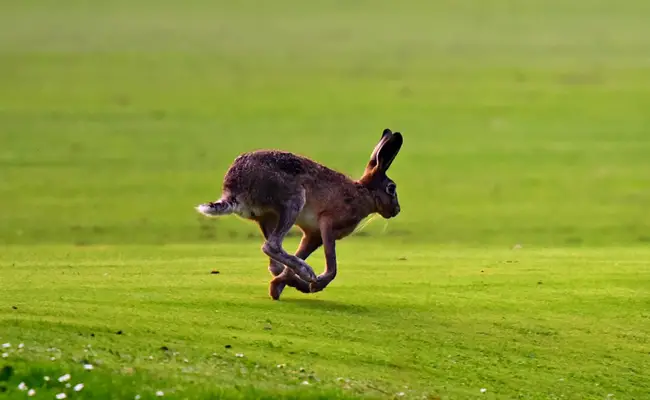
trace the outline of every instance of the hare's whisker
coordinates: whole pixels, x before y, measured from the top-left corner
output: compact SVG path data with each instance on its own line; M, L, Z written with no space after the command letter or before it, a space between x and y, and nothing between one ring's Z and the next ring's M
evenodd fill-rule
M384 227L382 231L382 234L385 234L387 230L387 228L389 224L389 220L385 219L387 220L384 220Z
M373 214L368 218L367 218L365 222L356 228L352 233L352 235L356 234L361 231L367 226L380 215L376 213L374 214Z

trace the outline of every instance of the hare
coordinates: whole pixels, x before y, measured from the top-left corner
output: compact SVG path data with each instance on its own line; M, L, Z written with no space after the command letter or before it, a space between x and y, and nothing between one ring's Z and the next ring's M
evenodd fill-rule
M304 293L323 291L337 275L337 261L334 243L353 232L359 223L369 215L376 213L387 219L395 217L401 212L394 181L387 177L386 173L401 148L403 141L402 134L385 128L360 179L354 180L341 173L303 156L279 150L259 150L241 154L236 158L224 177L221 196L219 200L198 205L196 209L199 213L211 217L233 214L258 223L265 240L261 250L270 258L269 270L274 277L269 283L269 296L277 301L287 284ZM283 249L283 240L294 224L300 228L303 234L299 247L293 256ZM325 271L317 277L305 260L322 245L326 261Z

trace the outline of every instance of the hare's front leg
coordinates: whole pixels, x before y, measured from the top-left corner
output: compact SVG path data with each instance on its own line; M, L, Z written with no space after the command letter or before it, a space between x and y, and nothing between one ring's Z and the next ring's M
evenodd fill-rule
M278 211L278 218L276 227L269 234L267 239L262 247L262 251L273 260L290 268L301 278L307 282L312 282L316 281L316 275L311 267L302 259L294 255L289 254L283 249L282 244L285 237L294 224L296 219L305 203L304 194L284 205L282 209Z
M335 245L335 237L332 229L332 225L330 220L326 218L322 218L320 222L320 234L323 244L326 262L325 272L317 277L317 282L310 282L310 292L316 292L321 291L327 287L332 280L336 277L337 271L337 265Z

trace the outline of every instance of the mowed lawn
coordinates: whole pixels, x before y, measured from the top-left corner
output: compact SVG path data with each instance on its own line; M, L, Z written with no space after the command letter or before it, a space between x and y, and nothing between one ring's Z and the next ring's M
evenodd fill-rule
M0 257L3 292L1 340L12 344L5 365L17 365L8 389L17 399L26 396L15 388L22 380L51 397L59 391L42 387L44 373L55 378L71 372L73 384L84 382L86 392L70 398L133 398L136 394L152 397L158 389L175 398L195 398L209 395L236 396L235 387L241 387L240 397L330 398L360 396L422 398L520 398L641 399L650 392L647 373L650 362L647 343L650 326L650 274L646 264L650 250L639 250L439 249L408 245L393 246L358 238L341 247L341 273L327 290L311 296L288 290L278 303L267 297L265 263L253 244L198 246L12 247ZM81 363L96 365L92 372L83 371ZM313 264L322 268L322 255L316 255Z
M36 390L36 398L50 398L64 390L69 398L153 398L160 389L166 398L413 398L642 399L650 396L650 212L650 3L641 0L607 1L389 1L263 2L116 0L97 2L0 2L0 340L1 396L24 399L19 383ZM340 274L324 292L309 296L288 290L277 303L267 296L268 273L257 227L234 218L207 220L193 211L196 204L219 197L222 174L240 152L268 146L303 153L357 178L384 127L403 132L406 142L388 174L397 182L403 212L388 224L379 219L338 245ZM78 393L55 380L68 372L86 386ZM324 267L320 250L309 260L319 273ZM291 236L286 247L293 251L299 238Z

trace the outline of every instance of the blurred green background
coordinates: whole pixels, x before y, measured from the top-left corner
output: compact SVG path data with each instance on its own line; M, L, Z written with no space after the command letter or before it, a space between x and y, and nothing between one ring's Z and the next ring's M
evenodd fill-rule
M307 155L357 178L382 130L387 127L404 133L405 145L389 172L398 184L403 213L386 227L377 221L365 230L366 235L435 244L572 246L633 245L650 242L650 45L650 3L641 0L409 1L159 1L40 1L0 3L0 243L175 243L259 239L256 227L233 218L207 221L193 210L195 204L218 197L223 173L239 152L266 147L280 148Z

